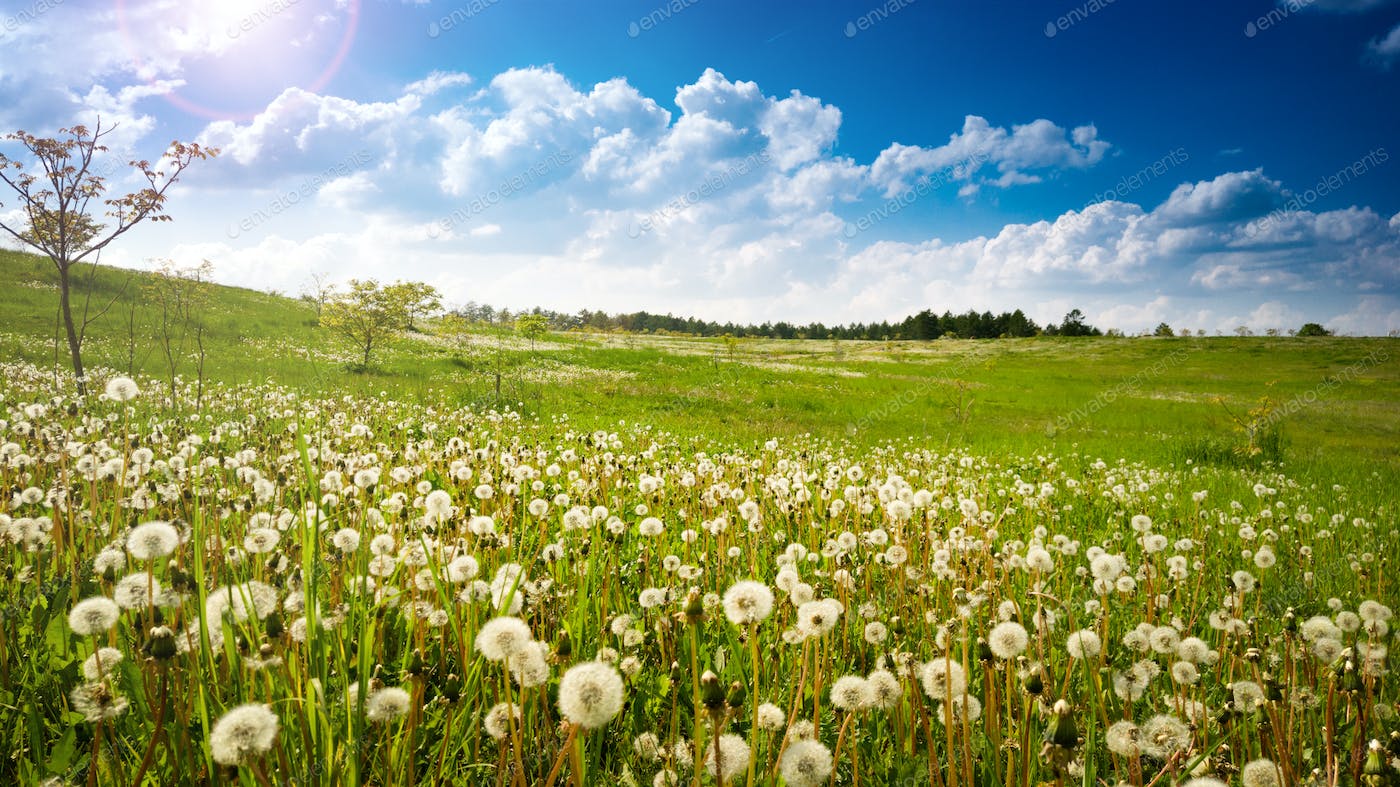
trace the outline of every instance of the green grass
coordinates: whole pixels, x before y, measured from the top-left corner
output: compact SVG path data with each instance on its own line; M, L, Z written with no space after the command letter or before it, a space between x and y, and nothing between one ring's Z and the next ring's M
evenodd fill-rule
M480 407L513 407L543 418L565 415L582 428L607 427L623 421L739 445L802 434L868 445L903 439L988 452L1050 450L1159 462L1227 461L1245 440L1231 412L1242 416L1266 396L1281 404L1294 400L1305 405L1278 421L1285 450L1275 457L1322 480L1358 478L1377 472L1390 483L1400 476L1400 340L1355 338L1014 339L993 341L875 342L749 340L731 354L718 339L554 333L534 348L507 330L482 328L464 348L438 337L406 335L391 343L370 371L352 371L350 348L316 327L312 308L299 301L244 289L218 287L208 313L209 379L231 385L269 379L297 388L439 398ZM0 252L0 280L12 318L0 344L8 356L43 365L53 363L56 296L50 263L34 256ZM130 364L126 301L122 297L91 327L85 356L90 364L163 378L169 370L153 343L155 316L149 308L138 311L136 364ZM99 309L126 285L128 294L139 291L144 274L101 268L92 301ZM1327 381L1339 374L1346 382L1330 387Z

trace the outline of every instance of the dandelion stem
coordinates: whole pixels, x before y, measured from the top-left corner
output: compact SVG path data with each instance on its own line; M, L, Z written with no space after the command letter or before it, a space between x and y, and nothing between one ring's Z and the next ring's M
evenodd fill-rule
M158 668L160 672L160 684L159 697L154 722L154 728L152 732L136 775L132 782L133 787L140 787L145 774L151 764L157 741L162 734L167 702L168 680L166 669L163 665Z
M578 724L569 724L570 729L567 737L563 745L557 755L554 763L548 775L543 783L543 787L552 787L566 758L568 758L573 749L573 744L580 728Z

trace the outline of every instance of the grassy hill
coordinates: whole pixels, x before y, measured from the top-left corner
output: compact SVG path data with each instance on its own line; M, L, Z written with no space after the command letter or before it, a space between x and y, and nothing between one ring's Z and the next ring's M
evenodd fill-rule
M515 407L542 417L566 417L581 428L607 427L623 420L701 438L747 443L800 433L864 444L909 438L933 446L965 445L979 451L1047 451L1175 463L1237 461L1231 451L1248 443L1242 425L1267 397L1283 441L1281 454L1265 434L1265 451L1322 480L1355 478L1377 472L1390 481L1400 476L1400 340L1329 338L1028 339L989 341L885 342L748 340L731 347L713 339L627 335L555 334L534 344L501 329L483 327L456 339L425 332L397 338L369 372L351 370L349 349L317 326L312 307L299 301L246 289L214 287L206 315L207 379L221 384L269 379L294 387L432 398L456 405ZM141 297L148 274L99 267L91 280L93 313L112 305L90 326L84 355L90 366L165 378L170 370L158 347L159 311ZM57 289L50 262L33 256L0 251L0 281L9 318L0 333L0 351L8 358L66 368L66 350L55 351ZM178 366L186 378L195 372L188 356Z

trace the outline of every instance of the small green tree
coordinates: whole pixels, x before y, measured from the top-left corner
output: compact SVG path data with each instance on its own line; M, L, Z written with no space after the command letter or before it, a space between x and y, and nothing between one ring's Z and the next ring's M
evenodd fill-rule
M369 368L374 350L396 332L411 329L416 318L428 315L440 308L440 296L433 286L415 282L382 285L373 279L365 280L351 279L347 290L336 293L328 299L322 310L321 324L344 338L356 347L361 356L361 365Z
M544 335L548 329L548 322L543 314L533 313L519 315L515 322L516 331L528 339L532 350L534 349L536 339Z
M450 312L443 315L438 322L439 333L450 342L455 352L460 356L467 348L470 339L469 320L458 312Z
M1165 322L1161 322L1154 330L1153 335L1157 337L1174 337L1175 334L1172 328Z
M1308 322L1301 326L1298 330L1296 335L1302 337L1322 337L1331 336L1332 332L1319 323L1313 322Z

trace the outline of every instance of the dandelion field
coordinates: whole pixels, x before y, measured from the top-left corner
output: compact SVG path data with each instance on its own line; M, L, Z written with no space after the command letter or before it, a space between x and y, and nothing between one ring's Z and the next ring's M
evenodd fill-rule
M1393 784L1400 695L1389 669L1396 547L1393 489L1320 483L1274 465L1151 464L1072 451L983 454L913 440L866 446L837 437L791 436L745 446L634 424L605 429L434 399L211 384L198 411L187 382L167 401L156 379L103 375L104 393L80 404L53 389L52 374L24 363L5 366L2 467L10 499L0 523L4 562L0 651L5 784L899 784L903 785L1174 784Z

